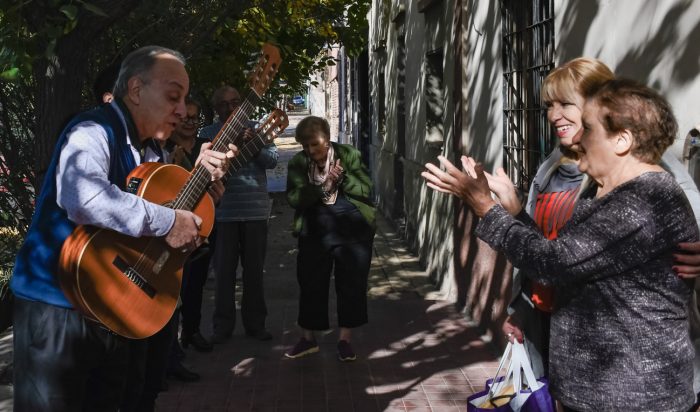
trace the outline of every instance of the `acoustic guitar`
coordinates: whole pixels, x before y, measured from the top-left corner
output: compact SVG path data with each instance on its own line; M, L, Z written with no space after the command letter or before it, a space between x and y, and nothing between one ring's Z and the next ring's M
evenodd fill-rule
M148 237L134 238L115 231L80 224L64 242L59 260L59 283L68 300L85 316L100 323L115 333L128 338L146 338L161 330L171 318L177 304L182 278L182 269L188 254L168 246L163 237ZM189 210L202 218L199 235L205 239L212 230L214 219L214 204L207 191L212 176L204 166L198 165L190 172L176 165L156 163L144 163L135 168L127 178L126 190L152 202L176 209ZM210 149L226 153L229 144L235 142L255 107L275 76L281 60L277 47L266 44L255 68L248 77L250 89L240 107L234 111L213 140ZM277 113L263 124L262 136L273 136L288 118ZM249 159L254 148L245 146L238 155ZM243 158L233 164L242 164Z

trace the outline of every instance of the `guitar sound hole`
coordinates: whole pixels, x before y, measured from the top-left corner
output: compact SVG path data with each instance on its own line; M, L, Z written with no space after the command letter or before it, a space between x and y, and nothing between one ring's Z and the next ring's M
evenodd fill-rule
M132 282L151 298L155 297L156 291L138 272L119 256L116 256L112 264L119 269L122 274L123 274Z

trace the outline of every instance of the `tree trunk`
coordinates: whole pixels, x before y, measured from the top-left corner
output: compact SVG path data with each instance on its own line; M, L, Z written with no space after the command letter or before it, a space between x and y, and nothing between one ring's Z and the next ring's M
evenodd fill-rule
M33 130L36 147L36 156L35 163L37 196L39 194L46 170L50 162L59 133L73 115L81 110L82 92L88 68L88 60L93 52L87 45L90 39L96 38L105 30L140 4L141 0L124 0L117 2L106 0L93 0L92 4L108 12L110 17L100 17L84 10L79 14L77 26L68 34L58 39L55 49L55 56L39 60L34 64L33 73L36 83L35 106L37 122ZM25 16L30 24L36 27L42 27L45 15L35 10L27 12Z
M46 170L51 159L58 136L60 132L70 118L80 110L82 97L81 93L86 76L88 52L79 39L70 39L73 41L63 41L56 51L56 55L51 61L43 60L33 68L37 86L36 99L37 122L34 129L36 145L35 151L36 155L35 166L38 187L36 192L40 192Z

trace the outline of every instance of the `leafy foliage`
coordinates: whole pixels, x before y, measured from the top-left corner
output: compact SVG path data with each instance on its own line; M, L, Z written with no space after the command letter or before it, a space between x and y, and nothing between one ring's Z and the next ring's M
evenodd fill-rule
M31 134L26 126L34 121L34 113L32 105L17 97L29 94L32 86L23 81L18 81L13 83L0 82L0 148L0 202L0 229L7 227L16 228L21 233L25 233L33 211L34 187L35 186L34 175L28 165L32 164L34 153Z
M187 57L193 94L206 106L214 88L226 83L245 90L246 71L255 62L255 54L264 42L272 42L280 47L284 60L276 81L262 104L268 108L275 104L276 96L302 94L310 74L336 63L321 52L331 44L342 43L351 55L360 52L366 45L368 0L198 0L119 0L0 0L0 227L16 227L23 234L32 211L34 194L60 129L70 115L93 104L92 84L101 70L120 61L130 50L149 44L158 44L181 51Z
M71 1L52 0L48 1L16 1L0 0L0 80L15 80L22 74L28 74L34 61L43 58L50 58L54 55L56 46L59 40L73 31L78 24L80 15L92 14L97 16L108 17L107 13L100 7L81 0ZM31 13L32 18L27 18L27 13Z
M21 245L23 238L19 231L6 228L0 228L0 299L7 292L7 288L14 264L14 258L16 253Z

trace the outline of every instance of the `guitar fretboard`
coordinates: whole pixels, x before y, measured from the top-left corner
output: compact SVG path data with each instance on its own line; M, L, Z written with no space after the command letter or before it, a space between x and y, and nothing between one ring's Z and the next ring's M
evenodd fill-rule
M238 137L249 121L249 117L260 100L259 96L252 90L250 90L241 104L229 117L213 140L210 149L223 153L228 152L228 144L236 144ZM172 205L173 209L179 209L191 211L206 191L211 179L211 174L203 165L198 164L194 169L183 187L178 194ZM243 163L235 162L237 158L243 154L244 150L240 150L240 154L232 159L232 166L239 163L236 170L240 169L256 152L252 152L252 147L244 152L253 154L248 154L247 159ZM257 137L249 143L263 142L261 138ZM245 149L247 145L240 145ZM230 171L226 176L230 176Z

